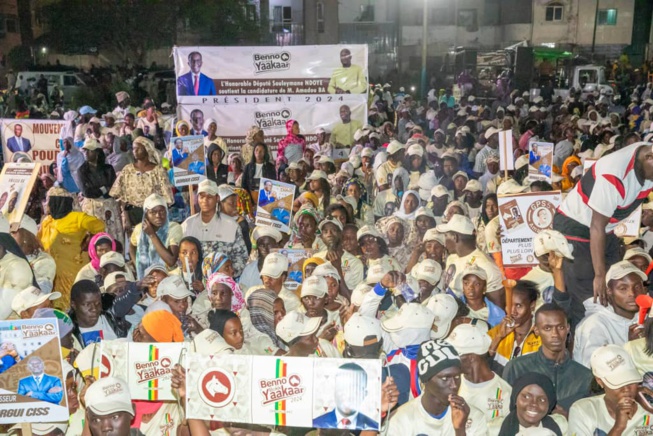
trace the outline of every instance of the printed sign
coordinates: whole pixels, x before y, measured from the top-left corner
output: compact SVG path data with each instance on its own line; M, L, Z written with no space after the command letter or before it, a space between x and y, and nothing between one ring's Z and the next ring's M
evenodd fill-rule
M292 214L292 207L294 199L295 189L295 185L281 182L264 178L261 178L258 199L255 224L272 227L282 232L290 233L290 221Z
M53 422L67 422L69 417L64 377L62 373L62 360L57 321L57 319L33 319L0 321L0 347L8 353L1 359L0 378L0 424L10 424L28 422L48 423Z
M559 191L528 193L500 196L498 197L500 221L503 235L501 239L504 266L519 267L536 266L538 262L534 254L534 248L533 241L534 235L543 230L551 229L555 212L561 201L561 196Z
M553 150L554 143L531 141L529 144L529 178L531 181L540 180L544 180L551 184L552 176Z
M499 132L499 142L500 164L500 170L504 171L513 170L515 169L514 164L513 143L513 139L512 130L505 130Z
M51 120L9 119L2 119L0 122L2 138L2 148L5 163L12 162L19 162L22 157L27 157L32 161L44 164L42 172L52 163L56 161L56 157L60 151L59 144L59 139L61 128L65 125L65 121Z
M288 277L286 282L284 282L284 287L289 290L294 292L303 281L303 267L304 261L313 256L315 250L309 249L287 249L273 249L272 252L278 252L288 258L289 262Z
M204 137L200 135L172 138L169 150L169 155L172 165L174 185L178 187L190 185L196 185L206 178L206 171L204 143Z
M618 224L617 225L614 230L614 234L618 237L622 238L625 237L633 237L640 238L639 230L641 226L642 208L641 206L634 211L625 219Z
M41 163L9 163L4 165L0 174L0 211L7 219L11 223L20 223L31 193L39 173Z

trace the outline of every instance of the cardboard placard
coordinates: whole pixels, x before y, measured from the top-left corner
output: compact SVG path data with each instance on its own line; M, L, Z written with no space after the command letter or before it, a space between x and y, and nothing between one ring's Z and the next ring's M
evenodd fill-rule
M258 196L255 225L260 225L272 227L282 232L289 233L292 214L292 208L296 186L293 184L285 183L265 178L261 178L260 183L260 188Z
M206 169L205 156L204 137L200 135L190 136L172 138L169 148L168 154L172 165L173 183L178 187L198 184L202 181L206 179Z
M532 141L529 144L529 178L531 181L540 180L544 180L551 184L552 178L553 152L554 144L546 142Z
M284 282L284 287L289 290L294 292L303 281L303 267L304 261L313 256L316 250L308 249L284 249L273 249L272 252L278 252L287 257L289 261L288 278L286 282Z
M39 173L41 165L40 163L9 163L4 165L0 174L0 211L7 219L10 223L20 223L28 202L31 193Z

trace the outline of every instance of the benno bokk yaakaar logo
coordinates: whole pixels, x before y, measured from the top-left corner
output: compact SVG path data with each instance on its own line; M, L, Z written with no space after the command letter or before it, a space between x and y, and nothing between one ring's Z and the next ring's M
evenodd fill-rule
M280 51L282 52L261 54L257 53L253 54L253 61L255 69L255 74L266 73L271 72L288 70L290 67L291 54L287 51Z
M262 129L266 129L278 127L285 127L286 122L291 119L292 113L290 109L284 108L284 109L265 111L255 111L255 122L258 127Z

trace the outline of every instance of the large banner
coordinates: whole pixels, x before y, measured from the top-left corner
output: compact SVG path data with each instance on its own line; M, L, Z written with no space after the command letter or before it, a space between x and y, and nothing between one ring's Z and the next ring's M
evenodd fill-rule
M255 103L247 99L233 100L234 96L262 97L271 96L288 96L294 102L306 101L304 96L330 94L343 96L345 101L359 101L361 96L366 96L368 89L368 45L315 45L317 46L253 47L175 47L173 51L177 81L177 96L179 104L248 104Z
M11 223L19 223L23 215L35 182L37 178L41 164L39 163L9 163L5 164L0 175L0 211L7 219Z
M178 187L190 185L196 185L206 179L204 140L202 135L193 136L177 137L172 139L169 149L169 154L172 162L173 184Z
M57 321L57 319L33 319L0 321L0 348L7 354L2 359L0 370L0 424L10 424L28 422L48 423L53 422L67 422L69 418L67 403L65 378L62 373L62 360Z
M338 428L339 419L350 419L351 429L378 430L380 421L381 379L381 361L372 359L322 359L289 357L234 355L207 356L191 352L188 357L194 364L187 368L187 418L265 425L322 428Z
M296 185L281 182L265 178L261 178L260 183L260 187L257 203L256 218L255 225L259 225L272 227L284 233L290 233L290 223Z
M534 235L543 230L551 229L555 212L561 201L561 195L559 191L553 191L498 196L499 215L503 235L501 239L503 260L504 266L517 267L535 266L539 263L534 253Z
M12 119L1 119L0 123L2 139L2 146L4 162L14 162L18 161L20 157L20 153L25 153L32 161L44 164L44 169L56 160L56 156L60 152L59 141L59 137L61 129L64 125L66 121L53 120Z

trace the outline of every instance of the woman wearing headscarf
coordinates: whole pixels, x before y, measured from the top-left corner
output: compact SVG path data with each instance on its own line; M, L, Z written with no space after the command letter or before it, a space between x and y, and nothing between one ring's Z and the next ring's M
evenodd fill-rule
M213 181L218 185L227 184L228 180L229 169L227 165L223 163L225 153L219 142L213 142L208 144L206 174L208 179Z
M242 188L251 194L253 204L257 204L261 178L276 180L276 172L274 164L270 160L270 155L267 146L263 143L257 143L253 149L251 160L245 167L242 179Z
M109 191L117 178L113 167L105 162L105 156L97 141L93 139L87 139L83 147L86 156L86 160L79 169L80 186L84 199L82 203L82 211L105 222L107 232L115 239L122 238L123 234L122 220L120 218L120 210L117 201L109 196Z
M561 171L561 174L563 178L561 184L563 192L569 191L575 184L571 174L576 167L581 165L581 160L575 155L573 154L564 161Z
M174 200L172 193L172 188L166 172L160 164L159 156L152 141L144 137L139 137L134 140L132 149L135 162L125 166L116 180L109 193L111 197L120 201L123 208L123 212L126 216L123 221L127 225L135 226L143 220L143 203L148 196L155 194L162 196L166 204L172 204Z
M48 192L48 204L49 214L42 222L37 236L46 252L50 254L55 261L57 268L54 284L54 289L61 293L62 297L55 301L55 307L67 310L70 302L70 290L79 271L89 260L88 254L82 249L83 242L88 234L94 235L105 230L105 225L101 220L82 212L73 211L73 199L72 194L59 187L53 187Z
M192 312L194 316L202 326L208 326L210 318L209 314L211 310L229 310L237 314L245 307L244 295L239 285L230 276L217 272L210 275L207 281L206 291L198 296L192 307Z
M499 418L490 422L488 428L488 434L502 436L514 436L529 428L540 428L549 430L558 436L566 435L568 426L565 418L558 414L551 414L556 405L556 391L550 379L542 374L530 372L525 374L514 381L510 398L510 413L503 419Z
M180 241L183 237L183 231L179 224L169 221L167 204L165 199L157 194L151 194L143 203L143 216L142 223L136 225L130 239L130 252L132 259L136 259L137 279L141 280L144 276L144 272L153 264L160 263L170 268L175 266L178 258Z
M14 296L24 289L33 286L37 286L34 274L25 255L16 241L10 234L10 227L9 223L4 216L0 214L0 301L6 302L0 306L0 319L6 319L11 313L11 302Z
M476 238L477 246L482 252L488 253L488 249L486 241L485 232L486 225L495 217L498 215L498 202L496 194L487 194L484 198L482 202L480 215L474 220L474 222L476 229Z
M299 122L291 119L286 122L287 135L278 143L276 163L279 168L283 163L287 165L293 162L296 162L303 157L304 150L306 149L306 141L303 135L300 134Z
M382 235L387 244L390 257L394 259L401 267L400 271L404 271L408 264L412 251L413 247L407 237L410 232L410 225L404 220L396 216L392 216L377 222L376 226Z
M113 167L116 174L119 174L125 166L134 162L133 154L128 150L131 142L131 137L127 136L115 137L112 147L113 152L107 157L107 162Z
M296 249L312 249L318 251L326 250L326 246L318 234L318 225L320 221L320 216L317 210L309 205L304 205L295 213L291 227L291 235L289 240L286 244L285 248Z
M63 146L64 150L57 155L57 180L68 192L75 193L79 192L81 183L79 179L79 169L85 161L85 156L74 143L73 138L71 137L66 137L63 142Z
M411 191L405 191L402 197L400 205L399 210L394 213L394 216L396 216L411 223L413 223L416 217L417 210L420 206L420 200L419 193L416 191L409 190Z
M188 122L183 120L179 120L176 124L175 127L175 131L176 135L175 136L179 137L188 136L190 133L190 126Z
M242 157L237 153L231 153L228 158L228 170L229 170L227 183L238 188L242 187L242 177L244 169L244 162Z
M203 271L202 267L204 258L203 255L202 244L197 238L190 236L185 236L179 243L179 255L177 261L177 269L169 273L181 276L188 288L198 294L205 290Z
M68 110L70 111L65 112L63 116L65 123L61 129L59 138L63 139L71 137L71 139L74 135L76 124L75 120L78 116L77 112L73 110Z
M365 185L357 176L351 178L345 183L343 193L348 196L352 197L356 200L357 205L354 211L354 217L359 228L365 225L374 225L374 216L373 211L368 202L368 194Z
M252 355L272 355L285 354L286 347L283 343L277 336L275 330L275 307L277 300L282 301L274 291L262 288L252 292L247 299L247 309L240 314L245 334L245 340L249 345L250 350Z
M207 147L214 143L218 145L222 151L223 158L221 163L225 164L227 163L228 147L224 139L217 135L217 121L211 118L205 120L203 127L208 134L204 138L204 146Z
M103 280L100 274L100 258L106 253L112 251L116 251L116 243L113 237L107 233L101 232L94 235L90 240L88 247L88 253L90 258L90 262L80 269L75 279L75 283L81 280L90 280L101 286Z

